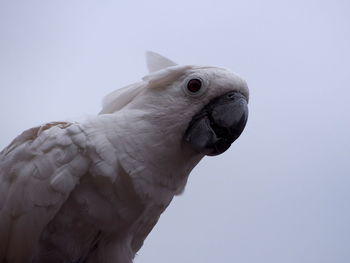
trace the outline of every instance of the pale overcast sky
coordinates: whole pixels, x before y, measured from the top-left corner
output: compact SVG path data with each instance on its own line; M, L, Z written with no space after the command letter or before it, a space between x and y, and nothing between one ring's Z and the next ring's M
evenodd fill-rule
M139 80L145 74L144 51L151 50L164 54L180 64L220 65L231 69L247 79L251 92L249 121L244 133L225 154L217 157L207 157L192 172L185 193L174 199L136 257L135 263L194 263L230 262L247 263L350 263L350 52L350 4L347 0L311 1L244 0L238 1L113 1L109 0L93 1L36 1L0 0L0 115L1 127L0 148L4 147L23 130L48 121L80 119L100 111L100 101L108 92Z

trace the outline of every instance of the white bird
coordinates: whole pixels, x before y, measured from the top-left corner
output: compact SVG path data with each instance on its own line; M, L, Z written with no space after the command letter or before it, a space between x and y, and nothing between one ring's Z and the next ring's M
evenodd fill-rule
M242 132L247 120L248 89L245 81L227 69L207 66L179 66L170 60L155 53L147 52L149 74L140 82L115 91L105 97L101 113L80 123L70 122L52 122L25 131L14 140L0 154L0 263L15 263L30 262L47 263L90 263L94 262L109 263L130 263L159 218L174 196L182 192L191 171L205 155L217 155L226 151Z

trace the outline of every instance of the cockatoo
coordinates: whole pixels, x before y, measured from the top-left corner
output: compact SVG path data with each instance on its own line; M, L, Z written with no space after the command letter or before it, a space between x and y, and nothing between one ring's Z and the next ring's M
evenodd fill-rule
M149 51L146 56L149 72L140 82L115 91L105 97L101 113L82 122L52 122L25 131L11 142L0 154L0 263L21 263L25 262L50 263L130 263L163 212L175 195L182 193L191 171L203 157L221 154L240 136L246 124L248 113L248 89L245 81L227 69L218 67L186 65L180 66L158 54Z

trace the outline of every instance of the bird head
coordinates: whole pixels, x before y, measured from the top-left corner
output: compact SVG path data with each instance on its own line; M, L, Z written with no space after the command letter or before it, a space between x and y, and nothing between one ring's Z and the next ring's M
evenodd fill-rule
M121 109L139 109L152 114L152 121L154 125L159 127L163 136L171 136L176 133L180 135L173 137L181 140L181 145L192 148L195 152L205 155L217 155L225 152L240 135L245 127L248 115L248 102L249 92L246 82L238 76L227 69L219 67L186 65L180 66L168 59L158 54L148 51L146 55L149 74L143 78L143 82L132 85L111 94L105 99L102 113L112 113Z

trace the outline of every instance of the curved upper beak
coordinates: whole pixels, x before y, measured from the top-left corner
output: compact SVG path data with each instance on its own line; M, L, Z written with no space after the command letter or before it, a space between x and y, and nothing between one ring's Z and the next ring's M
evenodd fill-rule
M193 146L196 151L209 155L217 155L226 151L234 141L238 138L245 128L248 116L247 98L238 92L232 91L214 99L210 102L197 114L193 117L185 133L184 140Z

